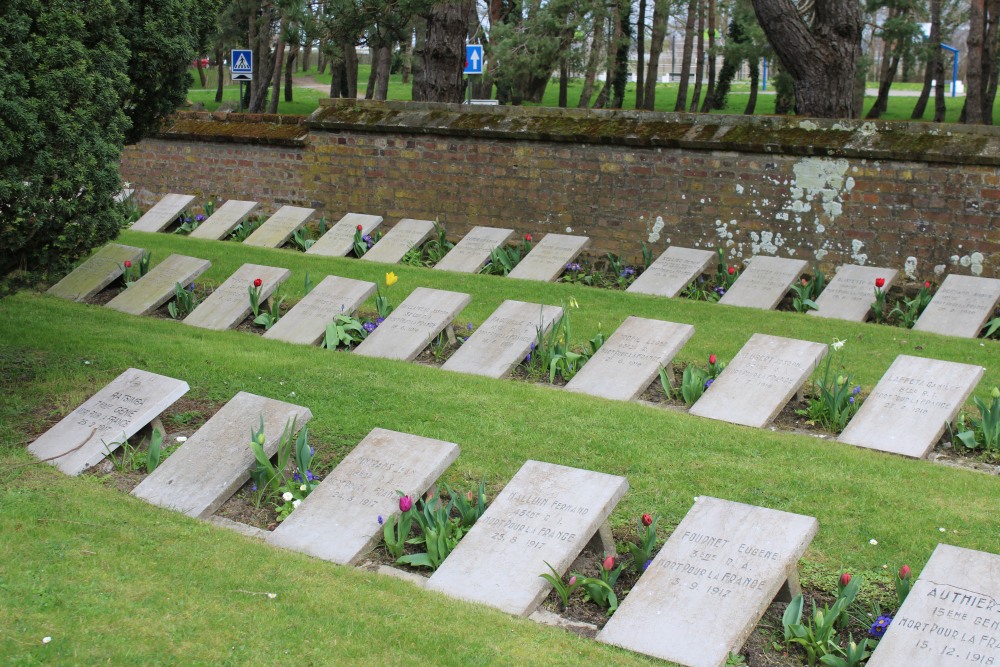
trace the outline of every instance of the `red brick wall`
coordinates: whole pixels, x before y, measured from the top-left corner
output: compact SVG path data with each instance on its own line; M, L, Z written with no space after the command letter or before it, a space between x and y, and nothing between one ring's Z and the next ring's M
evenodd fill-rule
M256 200L270 213L284 203L315 207L332 222L348 211L383 215L389 225L404 217L439 219L456 239L475 225L513 227L519 234L572 233L591 237L590 255L613 252L638 260L643 240L658 254L668 245L724 249L734 261L762 253L820 261L827 272L840 262L904 268L921 281L941 271L1000 277L1000 231L995 223L1000 207L1000 172L996 166L872 158L862 155L836 158L727 150L724 140L703 148L638 146L517 138L487 138L456 134L415 134L412 129L376 128L325 130L314 126L299 148L199 140L150 139L126 149L122 162L122 177L138 189L140 201L147 206L168 191Z

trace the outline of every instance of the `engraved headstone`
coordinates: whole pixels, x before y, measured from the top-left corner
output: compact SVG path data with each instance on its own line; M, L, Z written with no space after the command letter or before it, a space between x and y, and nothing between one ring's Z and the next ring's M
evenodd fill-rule
M946 278L914 325L913 330L967 338L976 338L1000 301L1000 279L995 279L952 274Z
M766 310L773 309L788 292L793 282L799 278L808 265L807 261L766 256L755 256L733 285L720 300L719 303L736 306L757 308Z
M122 265L126 260L137 266L144 253L144 249L117 244L108 244L50 288L46 293L62 298L77 301L83 301L95 295L123 274Z
M907 596L867 663L868 667L896 667L903 666L940 667L956 665L984 666L1000 664L1000 555L943 544L939 544Z
M553 281L561 275L567 263L572 262L582 251L589 241L588 237L553 234L545 235L532 249L511 271L508 276L512 278L545 281Z
M131 231L158 232L163 231L171 225L191 203L195 199L193 195L171 194L166 195L131 226Z
M718 257L714 251L693 249L671 246L654 261L627 289L628 292L648 294L669 297L675 297L693 281L706 271Z
M250 264L245 264L220 285L185 319L184 323L208 329L221 330L229 329L241 323L251 312L249 288L258 277L262 282L260 293L259 306L264 309L264 302L291 273L289 269Z
M597 638L605 642L690 667L723 667L730 653L738 651L790 575L797 582L797 563L819 528L816 518L702 496L679 524Z
M455 317L472 300L468 294L418 287L353 351L358 354L365 356L412 361Z
M550 572L546 562L561 573L565 572L604 522L628 488L628 481L623 477L529 460L520 469L454 550L428 580L427 587L461 599L481 603L520 616L530 615L546 596L552 586L538 574Z
M124 372L28 446L28 451L41 460L51 459L51 463L68 475L76 475L99 462L126 439L131 437L189 390L187 382L141 370L130 368Z
M433 268L437 269L465 273L476 273L483 267L490 258L492 250L501 246L514 234L514 230L477 226L468 232Z
M382 216L348 213L335 224L307 250L307 254L337 257L346 256L353 248L354 237L358 226L362 227L362 235L369 235L380 226L383 220Z
M434 232L434 222L428 220L408 219L401 220L370 249L363 255L361 259L384 263L398 263L413 247L418 247Z
M283 206L245 239L244 243L252 246L278 248L284 245L292 236L295 232L302 228L315 213L315 209L291 206Z
M161 306L174 296L177 284L186 287L211 266L211 261L181 255L173 254L154 267L145 275L106 304L109 308L136 315L147 315Z
M753 335L720 375L690 409L690 414L748 426L764 427L778 414L826 355L829 346L823 344L773 336L758 333Z
M843 265L838 268L837 273L816 299L818 310L808 310L808 314L813 316L863 322L871 315L871 306L875 301L876 280L880 278L884 280L884 284L880 289L887 294L898 273L895 269L849 265Z
M508 300L503 303L441 367L446 370L498 378L503 377L528 354L532 343L537 341L539 328L545 334L562 312L562 308L555 306L544 306L539 304Z
M694 326L630 316L607 340L566 386L566 390L626 401L635 399L644 391L658 374L660 366L666 366L694 333Z
M198 518L208 517L248 480L256 460L249 443L251 429L257 429L263 416L265 439L264 450L270 457L276 453L282 433L294 422L296 431L313 417L308 408L240 391L180 447L167 458L132 491L133 495L154 504Z
M218 240L226 237L251 214L258 208L259 204L251 201L229 200L224 203L206 220L188 235L192 238Z
M334 276L327 276L265 333L264 337L298 344L315 345L323 339L328 325L337 314L351 315L376 289L375 283Z
M901 355L894 361L838 438L840 442L923 459L939 440L948 424L954 419L983 375L984 369L980 366Z
M342 564L354 564L373 549L382 537L382 527L378 522L379 515L386 521L399 513L399 497L397 490L413 497L422 496L458 455L460 450L456 444L388 430L375 428L267 538L273 545L298 551L326 560Z

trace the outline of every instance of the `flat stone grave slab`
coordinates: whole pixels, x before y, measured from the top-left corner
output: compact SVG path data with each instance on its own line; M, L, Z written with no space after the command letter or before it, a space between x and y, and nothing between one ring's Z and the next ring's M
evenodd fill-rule
M427 587L457 598L480 603L520 616L529 616L550 591L552 585L538 575L550 572L547 562L560 573L564 573L604 522L629 487L624 477L528 460L428 581Z
M173 254L154 267L145 275L106 304L109 308L140 316L147 315L161 306L173 297L178 283L184 288L211 266L211 261L181 255Z
M468 294L418 287L361 343L354 349L355 353L365 356L411 361L440 333L472 299Z
M562 308L518 301L506 300L441 367L446 370L497 378L505 377L530 351L531 343L537 340L539 330L546 334L556 319L562 315Z
M219 240L226 237L260 206L257 202L234 200L229 200L224 203L205 221L188 235L192 238L212 240Z
M580 253L589 241L588 237L553 234L547 234L541 240L514 268L509 274L508 278L535 280L551 282L560 276L564 270L567 263L572 262Z
M274 248L278 248L284 245L292 236L295 232L302 228L315 213L315 209L291 206L283 206L245 239L244 243L252 246Z
M789 290L793 282L799 278L808 265L807 261L765 256L755 256L733 285L720 300L719 303L735 306L756 308L770 310L777 306Z
M807 311L812 316L862 322L871 315L871 306L875 300L875 281L880 278L886 280L881 290L887 294L898 273L895 269L849 265L841 265L832 279L817 298L818 309Z
M645 390L658 374L661 366L666 366L694 333L694 326L629 316L565 387L568 391L579 392L616 400L634 400Z
M324 338L328 324L339 314L351 315L358 306L373 294L377 288L375 283L334 276L327 276L265 333L264 338L283 340L287 342L314 346Z
M132 231L155 232L161 232L168 228L194 200L195 196L171 193L166 195L131 226Z
M672 246L662 253L625 291L668 297L675 297L693 281L707 270L717 260L717 255L714 251L685 248Z
M124 188L112 197L115 202L121 203L131 198L134 194L135 190L132 188Z
M412 248L417 247L430 237L434 230L434 222L428 220L408 219L401 220L370 249L360 259L384 263L398 263Z
M939 543L867 663L868 667L896 667L903 666L938 667L956 665L1000 665L1000 556Z
M515 230L476 226L471 230L435 265L434 269L445 270L464 273L476 273L483 267L490 258L492 250L505 244L514 233Z
M358 225L362 225L362 235L370 234L380 226L384 218L380 216L351 213L347 213L307 250L307 254L312 254L326 256L341 257L345 256L352 251L354 238Z
M995 279L951 274L946 278L914 325L914 330L967 338L976 338L1000 301L1000 279Z
M924 458L941 437L947 424L955 418L983 375L984 369L979 366L901 355L894 361L838 438L840 442L917 458Z
M141 370L129 368L28 446L28 451L41 460L59 457L49 461L67 475L76 475L98 463L118 447L123 440L131 437L187 392L189 388L187 382Z
M265 439L264 450L270 457L276 453L282 433L293 419L296 431L313 417L308 408L240 391L182 445L166 459L132 491L133 495L154 504L198 518L205 518L212 514L248 480L256 461L249 444L251 429L257 429L263 415Z
M255 279L262 279L259 304L263 308L264 302L291 273L289 269L250 264L245 264L229 278L215 289L183 322L190 325L215 330L223 330L232 328L243 321L251 311L249 289Z
M776 416L805 381L828 351L828 345L755 333L690 410L690 414L742 425L764 427Z
M117 244L108 244L102 248L49 289L46 293L62 298L80 302L87 300L102 290L123 274L122 263L129 261L136 266L143 256L145 249Z
M339 564L354 564L376 547L382 537L383 528L378 522L378 517L388 520L399 513L399 490L412 497L421 497L460 453L457 444L376 428L368 434L295 510L266 538L273 545L298 551Z
M816 518L702 496L697 500L596 639L689 667L723 667L730 653L739 650L789 576L797 583L797 563L819 528Z

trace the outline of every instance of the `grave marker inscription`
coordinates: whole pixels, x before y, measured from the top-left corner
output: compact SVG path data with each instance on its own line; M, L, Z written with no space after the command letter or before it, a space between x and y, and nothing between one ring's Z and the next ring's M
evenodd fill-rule
M807 261L758 255L752 258L748 266L718 303L729 305L769 310L777 306L787 293L794 281L798 279L807 266Z
M130 226L132 231L161 232L168 228L194 200L195 196L170 193L163 197L138 220Z
M702 496L679 524L597 638L605 642L690 667L723 667L730 653L738 651L790 575L797 581L796 565L819 528L816 518Z
M362 225L362 235L369 235L380 226L384 218L380 216L351 213L347 213L307 250L307 254L337 257L346 256L353 248L353 242L358 225Z
M454 550L428 580L427 588L440 591L454 597L487 605L520 616L530 615L551 589L551 584L537 575L549 571L546 561L561 573L565 572L608 516L628 488L628 481L623 477L529 460L520 469Z
M189 237L210 240L219 240L226 237L258 208L259 204L251 201L229 200L224 203L206 220L198 227L190 233Z
M173 254L154 267L145 275L106 304L109 308L132 314L141 316L150 314L172 298L175 294L177 284L186 287L212 265L210 261L197 258Z
M987 320L993 313L1000 298L1000 279L996 279L950 274L944 281L912 328L916 330L967 338L974 338L978 336Z
M247 237L244 243L252 246L272 248L278 248L284 245L292 236L295 232L302 228L315 213L315 209L291 206L283 206Z
M381 541L383 528L377 520L380 515L386 521L399 514L399 490L413 498L422 496L460 453L456 444L388 430L377 428L368 434L267 539L271 544L301 552L340 564L355 564Z
M203 300L183 322L190 325L215 330L223 330L232 328L243 321L251 311L249 288L258 277L262 281L259 304L262 309L266 300L291 273L288 269L250 264L245 264Z
M122 266L125 261L130 261L136 268L144 253L144 249L118 244L108 244L102 248L49 289L46 293L62 298L80 302L91 298L121 276L123 272Z
M589 241L588 237L553 234L546 234L518 264L509 273L508 278L535 280L551 282L560 276L564 270L567 263L572 262L580 253Z
M472 299L468 294L418 287L353 351L359 355L411 361L440 333Z
M117 449L121 441L131 437L189 390L187 382L141 370L129 368L28 446L29 451L41 460L59 456L49 462L68 475L76 475L101 461L109 453Z
M503 229L477 226L468 232L434 267L435 269L466 273L476 273L483 267L490 258L492 250L505 244L514 233L512 229Z
M809 315L813 316L863 322L871 315L871 306L875 300L876 280L880 278L886 282L880 289L887 294L898 273L895 269L850 265L843 265L838 268L837 273L817 298L818 309L808 311Z
M671 246L654 261L627 289L628 292L648 294L667 297L675 297L693 281L706 271L717 258L717 254L713 251L693 249Z
M434 221L405 218L401 220L370 249L362 256L363 260L385 263L397 263L413 248L418 247L434 232Z
M265 333L264 338L283 340L287 342L309 345L316 345L324 338L328 324L339 314L351 315L359 305L375 292L377 284L334 276L327 276Z

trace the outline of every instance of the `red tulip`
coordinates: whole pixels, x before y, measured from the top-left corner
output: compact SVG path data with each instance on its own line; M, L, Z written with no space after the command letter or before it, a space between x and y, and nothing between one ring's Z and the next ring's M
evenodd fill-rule
M647 527L652 524L652 516L648 513L644 513L641 518L642 524Z
M840 588L844 588L850 583L851 579L851 575L845 572L841 576L839 582Z
M132 264L130 260L125 260L124 263L124 267L127 268L131 268Z
M925 281L924 286L925 288L929 289L931 286L931 282L929 281Z
M900 579L908 579L911 574L911 570L909 566L904 564L900 570L899 575Z
M256 278L253 282L253 286L258 288L262 286L262 281L260 278Z
M531 234L525 234L524 239L525 241L530 242L532 241L532 237Z
M735 267L733 266L729 266L728 269L728 274L730 275L734 275L736 271Z
M875 286L878 288L882 288L885 284L885 279L881 277L875 279Z
M360 224L358 224L356 229L360 232L363 231L363 226Z
M716 364L717 358L715 354L714 353L709 355L709 364L714 366Z
M399 508L401 512L406 512L410 510L413 503L412 499L408 496L401 496L399 500Z
M604 561L603 560L602 567L607 571L611 571L614 567L614 555L608 555Z
M808 282L804 277L801 281L802 286L807 286L808 284Z

